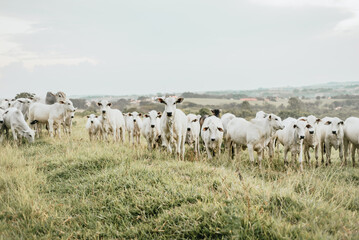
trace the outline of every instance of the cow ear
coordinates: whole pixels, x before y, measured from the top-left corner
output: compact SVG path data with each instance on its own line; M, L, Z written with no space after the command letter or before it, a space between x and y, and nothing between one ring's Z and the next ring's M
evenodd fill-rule
M132 116L132 113L128 113L128 116Z
M161 103L165 104L167 103L163 100L164 99L160 97L155 100Z
M59 101L60 104L65 104L65 102L63 101Z
M95 114L95 118L98 118L97 114L96 116Z
M25 102L21 100L17 100L21 103L23 103Z
M88 116L87 114L87 118L90 118L89 114Z
M194 120L191 121L193 122L197 122L198 119L194 119Z
M311 128L313 127L309 124L307 124L306 126L307 128Z
M307 121L307 119L301 118L300 121Z
M318 118L317 120L316 118L316 123L322 122L320 121L322 120Z
M102 103L100 102L97 103L98 106L102 106Z
M162 115L162 112L157 112L157 115L160 116Z
M224 132L223 128L218 127L218 129L220 132Z
M205 127L204 126L203 131L207 131L209 128L210 127Z
M145 114L144 117L148 118L150 116L147 114Z
M113 103L108 103L107 106L111 106L112 104Z
M344 122L342 121L340 121L339 124L344 125Z
M139 113L138 116L142 116L142 113Z
M297 125L295 124L294 123L293 128L297 128Z
M272 115L271 114L267 117L271 120L272 119Z
M324 124L327 125L329 125L333 122L329 121L328 121Z
M184 98L181 97L177 99L176 102L176 103L180 103L183 102Z
M214 114L215 113L213 109L211 109L212 114Z

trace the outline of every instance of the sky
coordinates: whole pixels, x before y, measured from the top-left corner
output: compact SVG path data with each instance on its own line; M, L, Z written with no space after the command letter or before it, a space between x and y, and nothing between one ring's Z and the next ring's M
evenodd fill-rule
M0 98L13 96L17 93L26 91L45 96L47 91L62 91L70 95L120 95L194 91L240 90L274 87L311 85L329 82L359 81L359 0L171 0L103 0L0 0Z

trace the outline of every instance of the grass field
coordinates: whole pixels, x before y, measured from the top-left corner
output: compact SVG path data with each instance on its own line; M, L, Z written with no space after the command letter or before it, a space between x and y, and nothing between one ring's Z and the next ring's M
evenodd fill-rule
M65 137L60 140L43 137L31 145L25 144L18 147L10 141L0 145L0 239L96 239L100 238L121 239L179 239L190 238L259 239L359 239L359 169L349 166L341 167L339 160L335 156L333 166L316 168L305 165L303 174L299 171L297 166L284 167L282 159L277 157L270 163L264 161L262 169L250 165L246 151L234 160L230 160L227 153L213 160L205 160L204 155L199 159L195 159L187 146L186 161L179 161L165 152L155 151L150 152L144 147L133 148L129 144L90 142L84 128L85 118L75 117L76 124L71 138ZM238 179L238 170L244 179Z

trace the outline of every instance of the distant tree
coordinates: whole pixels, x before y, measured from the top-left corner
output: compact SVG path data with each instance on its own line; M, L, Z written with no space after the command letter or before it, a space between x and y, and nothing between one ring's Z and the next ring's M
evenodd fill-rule
M241 105L241 109L251 111L251 107L249 102L248 101L244 101Z
M87 101L84 99L70 99L73 103L74 107L81 109L87 109L87 104L86 106Z
M293 111L297 110L297 111L301 109L303 105L303 102L299 99L296 97L291 97L288 101L289 106L288 104L289 109Z
M199 111L199 113L201 116L206 115L212 115L211 111L207 108L201 108Z
M35 96L35 95L34 93L22 92L18 94L16 94L15 99L22 98L30 98Z

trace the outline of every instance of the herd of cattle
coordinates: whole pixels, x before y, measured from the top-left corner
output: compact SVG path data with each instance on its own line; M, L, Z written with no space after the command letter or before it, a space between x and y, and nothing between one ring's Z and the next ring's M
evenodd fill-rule
M97 104L100 109L100 115L90 114L87 118L86 128L88 132L90 140L109 140L108 136L112 136L114 141L125 141L125 131L128 135L129 142L138 146L142 135L146 139L148 148L165 147L171 154L173 146L178 157L183 160L185 155L185 143L190 144L197 157L200 151L200 142L204 144L208 158L214 157L216 153L221 154L221 148L227 149L232 159L239 150L248 149L250 160L254 163L254 152L257 152L259 166L266 150L270 159L273 158L276 146L283 145L284 151L284 162L287 163L287 156L290 151L293 163L299 157L300 168L303 169L302 163L303 155L306 162L310 162L310 149L314 149L317 167L320 148L322 164L326 153L326 164L331 164L331 149L339 150L339 156L343 164L347 162L349 148L351 152L353 167L355 164L355 153L359 146L359 118L350 117L344 121L336 117L327 117L320 119L313 116L303 117L298 119L290 118L283 120L274 114L268 114L262 111L258 112L255 118L249 121L227 112L220 117L220 110L212 110L213 116L203 116L192 114L185 115L183 111L177 108L177 104L182 102L183 98L172 97L160 98L155 99L164 105L164 113L153 110L144 115L136 112L124 114L119 110L111 108L111 103L106 100L100 100ZM5 99L0 102L0 143L6 134L8 138L11 129L14 140L21 141L24 136L30 143L40 136L42 129L46 128L50 136L61 136L61 126L66 134L71 134L72 121L76 109L63 91L55 94L48 93L46 98L34 97L30 99L26 98L20 98L12 100Z

